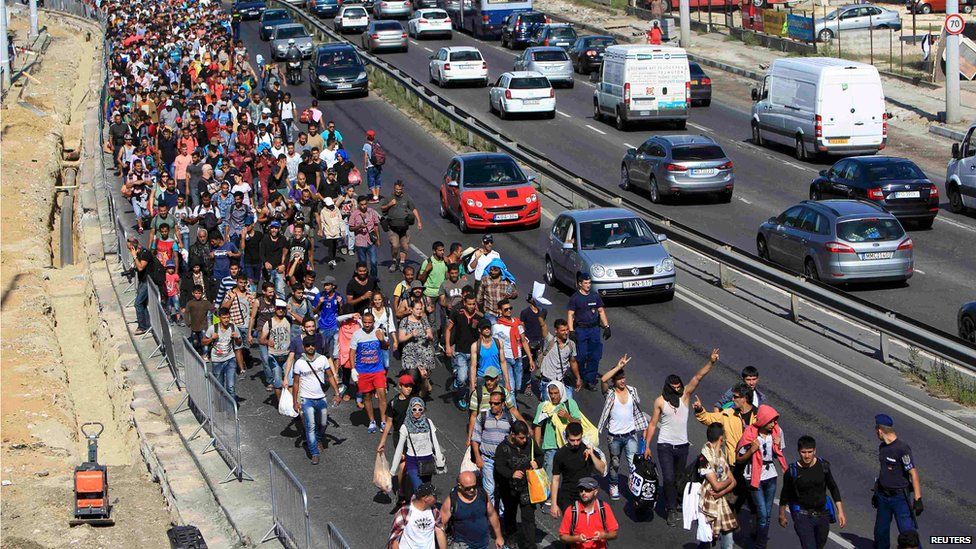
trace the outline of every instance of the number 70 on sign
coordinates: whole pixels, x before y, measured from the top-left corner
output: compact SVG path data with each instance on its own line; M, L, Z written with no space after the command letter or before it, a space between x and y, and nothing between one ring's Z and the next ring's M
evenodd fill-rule
M947 34L952 35L958 35L962 33L965 27L965 21L961 15L957 14L951 14L946 17L944 24L944 28Z

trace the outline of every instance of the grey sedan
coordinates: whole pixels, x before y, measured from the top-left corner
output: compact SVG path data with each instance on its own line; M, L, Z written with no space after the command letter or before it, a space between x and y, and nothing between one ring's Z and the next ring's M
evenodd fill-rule
M641 217L628 210L620 208L599 208L595 209L565 211L556 218L550 231L544 235L543 247L545 251L545 278L548 285L562 284L574 288L578 273L589 272L592 278L592 288L602 296L641 294L658 294L669 300L674 294L676 279L674 262L662 243L667 240L665 234L655 234Z
M830 284L871 281L906 281L914 274L913 242L896 218L878 205L864 201L844 200L803 201L760 225L757 237L757 252L760 257L794 271L801 272L808 278Z
M400 50L404 52L408 51L408 35L399 21L386 20L370 21L366 30L362 36L362 47L371 53L379 50L394 49Z
M628 149L623 159L621 167L621 183L625 190L641 189L648 190L652 203L660 203L666 198L681 195L710 193L717 194L723 202L729 202L733 196L734 182L733 162L713 139L705 136L679 135L652 136L636 149Z
M573 65L565 49L554 46L544 47L530 47L523 51L515 60L513 71L531 71L538 72L546 76L553 85L560 84L570 88L574 87Z
M890 29L896 31L901 30L902 24L899 12L871 4L858 4L843 6L831 12L822 18L818 18L815 22L815 32L819 41L827 41L838 36L844 31L873 28L878 29Z
M310 59L314 49L314 45L311 37L302 24L294 23L289 23L275 27L272 33L270 45L271 51L271 56L273 60L279 60L284 59L289 47L288 40L294 40L296 45L302 53L303 59Z

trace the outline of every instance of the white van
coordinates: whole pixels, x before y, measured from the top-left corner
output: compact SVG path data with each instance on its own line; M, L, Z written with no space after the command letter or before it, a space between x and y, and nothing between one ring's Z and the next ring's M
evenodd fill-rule
M760 88L752 90L752 137L755 144L760 145L765 141L774 141L794 147L796 157L801 160L817 154L844 155L873 154L886 147L887 129L885 100L879 74L875 66L836 58L783 58L774 60L767 72Z
M950 209L955 213L963 213L968 209L976 209L976 121L974 121L968 130L966 135L961 143L953 143L952 148L952 159L948 162L945 186Z
M690 108L690 74L687 55L684 49L677 47L649 45L614 45L606 48L599 83L594 93L594 118L599 120L605 116L613 118L618 129L623 130L631 121L646 120L674 121L681 130L685 128Z

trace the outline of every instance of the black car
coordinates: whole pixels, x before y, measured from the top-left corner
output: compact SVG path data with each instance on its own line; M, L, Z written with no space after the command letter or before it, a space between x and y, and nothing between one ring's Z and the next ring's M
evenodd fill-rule
M959 311L957 320L959 337L966 341L976 344L976 300L963 304Z
M251 20L258 19L265 10L266 6L264 0L240 0L233 3L232 8L232 13L239 15L241 20Z
M616 39L610 36L595 35L586 35L578 38L571 48L567 51L572 62L574 71L581 74L588 74L597 71L602 67L604 51L609 46L617 44Z
M552 46L561 47L568 50L574 44L578 37L577 33L571 25L563 23L557 24L550 23L538 27L536 32L528 41L528 46Z
M930 181L918 166L908 159L883 156L862 156L842 159L816 177L810 185L810 199L817 200L828 198L845 198L862 199L878 203L901 221L913 221L921 228L930 228L938 214L939 192L937 186Z
M336 16L339 10L340 4L340 0L309 0L308 5L308 11L317 17L322 18L331 18Z
M362 96L368 95L368 77L365 64L358 54L354 46L344 43L330 43L318 47L313 56L313 61L309 66L310 95L318 99L324 95L345 95L350 94Z
M283 24L294 22L289 12L284 9L267 9L260 15L259 26L259 35L261 40L266 41L270 40L276 26Z
M544 13L530 11L528 12L521 12L510 15L506 20L502 29L501 40L502 46L507 48L514 49L527 46L530 39L536 31L538 27L549 23L549 19Z
M690 76L691 80L690 85L691 100L693 105L709 106L711 101L712 89L711 84L711 80L706 74L698 63L694 62L689 62Z

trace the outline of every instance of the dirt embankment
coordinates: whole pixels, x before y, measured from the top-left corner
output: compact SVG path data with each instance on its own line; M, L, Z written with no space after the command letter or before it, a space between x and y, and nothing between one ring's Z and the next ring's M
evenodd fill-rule
M83 263L64 269L51 268L59 262L52 254L51 228L62 148L79 148L85 112L91 102L99 100L99 88L91 79L102 59L97 35L86 41L87 28L74 21L42 14L40 22L53 38L25 93L13 90L3 104L0 161L2 228L0 232L0 285L2 293L0 433L2 453L2 546L10 547L165 547L169 515L157 485L152 482L140 457L128 406L132 396L119 381L113 356L97 345L98 330L103 328L94 301L88 266ZM88 420L106 424L99 446L99 461L109 466L110 495L117 524L112 528L67 527L73 511L73 469L87 458L79 426ZM19 37L27 34L26 20L15 15L11 25Z

